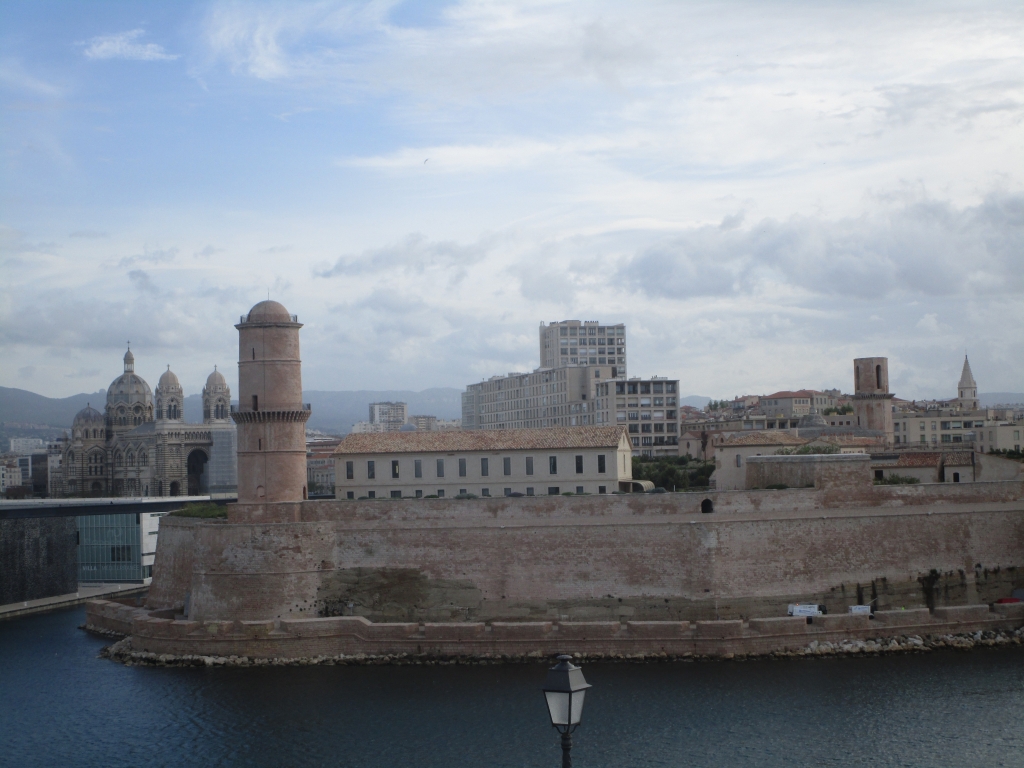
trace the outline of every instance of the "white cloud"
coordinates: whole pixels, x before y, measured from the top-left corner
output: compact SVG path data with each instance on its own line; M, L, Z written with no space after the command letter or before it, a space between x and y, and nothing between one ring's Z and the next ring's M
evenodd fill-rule
M115 34L94 37L88 43L83 53L87 58L96 60L115 59L122 59L146 61L167 61L179 58L178 54L168 54L163 47L155 43L144 43L138 40L146 33L143 29L136 29Z

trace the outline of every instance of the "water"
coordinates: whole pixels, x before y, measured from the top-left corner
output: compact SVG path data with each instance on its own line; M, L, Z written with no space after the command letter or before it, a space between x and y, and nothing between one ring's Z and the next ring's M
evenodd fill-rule
M542 665L431 667L329 667L232 669L127 667L95 657L105 642L78 630L85 610L74 609L0 622L0 765L21 766L424 766L559 766L560 750L539 691L545 673ZM576 768L651 766L1016 766L1024 766L1024 649L1016 648L873 658L661 664L587 664L584 670L592 688L573 752Z

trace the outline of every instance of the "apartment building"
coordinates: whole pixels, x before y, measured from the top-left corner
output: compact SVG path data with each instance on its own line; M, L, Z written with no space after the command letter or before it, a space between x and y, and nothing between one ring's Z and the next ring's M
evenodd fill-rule
M566 320L540 324L539 334L540 350L540 368L556 368L580 366L606 366L610 368L607 378L625 378L627 374L627 358L625 324L603 325L596 321Z
M462 429L468 430L544 428L559 426L592 426L611 423L598 421L599 410L608 411L610 387L598 386L611 379L611 367L598 365L548 369L542 368L530 373L511 373L468 386L462 397Z
M624 427L587 427L569 428L415 432L348 435L334 451L337 499L449 497L468 494L484 497L611 493L632 490L631 446Z
M998 450L1020 450L1024 421L1005 421L988 418L989 414L985 411L962 411L958 409L937 409L932 411L904 412L893 414L894 446L900 448L943 447L948 448L967 444L982 453Z
M596 390L595 402L598 406L597 424L614 424L626 427L634 456L678 456L679 436L679 416L678 401L679 381L658 377L646 378L634 378L623 381L603 382Z
M779 391L760 398L760 408L767 417L781 417L787 419L798 418L809 413L812 407L820 413L827 408L834 408L837 404L837 397L834 393L811 390L801 390L797 391Z
M377 402L369 404L369 423L382 425L383 431L396 431L405 425L407 417L407 404L403 402Z

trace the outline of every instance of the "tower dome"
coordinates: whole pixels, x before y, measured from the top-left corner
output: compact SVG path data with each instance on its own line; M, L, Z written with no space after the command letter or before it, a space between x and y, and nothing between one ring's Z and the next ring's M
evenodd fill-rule
M226 390L228 387L225 377L217 369L215 364L215 370L208 376L206 384L206 389L210 391Z
M231 393L224 376L219 372L215 365L215 370L209 375L202 394L203 404L203 415L204 423L208 423L220 421L226 421L230 419L230 409Z
M157 419L183 420L183 390L177 377L170 369L169 364L166 371L161 375L156 391L156 403Z
M261 322L295 322L294 318L283 305L278 302L270 300L266 300L258 303L251 308L246 318L246 322L258 323Z
M170 370L169 364L166 371L161 376L158 382L158 390L181 389L180 383L176 375Z

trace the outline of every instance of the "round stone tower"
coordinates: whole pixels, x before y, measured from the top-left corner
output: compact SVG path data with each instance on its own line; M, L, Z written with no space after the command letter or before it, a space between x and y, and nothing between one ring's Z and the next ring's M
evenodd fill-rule
M889 392L887 358L883 357L872 357L854 359L855 391L853 404L858 426L884 433L887 446L892 446L894 431L893 427L892 406L893 394Z
M239 406L231 415L237 427L238 504L259 504L301 501L307 497L306 476L305 423L310 415L309 406L302 404L302 393L299 330L302 326L280 303L267 300L255 305L236 327L239 332Z

